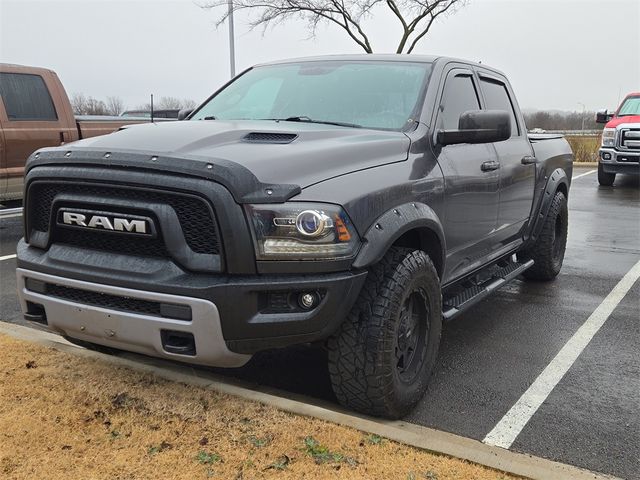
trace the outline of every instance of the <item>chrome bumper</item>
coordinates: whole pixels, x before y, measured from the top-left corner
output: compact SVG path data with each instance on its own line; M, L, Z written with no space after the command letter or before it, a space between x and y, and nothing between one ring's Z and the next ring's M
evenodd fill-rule
M605 173L609 173L640 174L640 152L619 151L612 148L600 148L599 153L599 161Z
M222 367L239 367L245 364L252 356L232 352L228 349L223 337L218 310L212 302L201 299L136 290L75 280L17 268L17 288L22 311L27 312L27 301L44 307L48 327L55 332L76 339L119 349L190 363ZM191 321L186 321L106 308L74 302L28 289L26 283L28 278L48 284L128 298L187 306L191 307ZM187 355L168 352L163 346L161 331L170 331L191 333L195 342L195 354Z

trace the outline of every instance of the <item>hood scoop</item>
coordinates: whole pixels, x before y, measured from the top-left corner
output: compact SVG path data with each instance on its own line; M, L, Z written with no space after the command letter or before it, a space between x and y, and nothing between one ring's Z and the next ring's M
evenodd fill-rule
M249 143L276 144L288 144L294 141L298 136L297 134L287 133L259 132L251 132L246 135L242 140Z

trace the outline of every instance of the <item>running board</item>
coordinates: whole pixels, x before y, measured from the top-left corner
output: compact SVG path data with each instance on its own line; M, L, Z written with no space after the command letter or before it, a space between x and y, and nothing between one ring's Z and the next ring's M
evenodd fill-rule
M499 263L492 266L475 276L474 279L481 276L484 272L486 278L481 282L476 282L468 281L466 286L460 287L451 296L444 295L443 302L443 319L446 321L451 320L495 291L517 277L535 263L532 259L524 263L519 263L511 261L505 264Z

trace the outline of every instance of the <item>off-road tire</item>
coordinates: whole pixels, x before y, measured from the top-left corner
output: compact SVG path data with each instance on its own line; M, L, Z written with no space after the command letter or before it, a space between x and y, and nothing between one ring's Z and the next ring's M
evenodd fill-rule
M599 185L604 186L612 186L614 182L616 177L616 173L606 173L603 168L602 163L598 162L598 170L597 172Z
M438 274L429 256L424 251L392 247L381 261L370 270L358 300L339 330L328 341L329 372L334 392L341 404L357 411L371 415L395 419L405 416L424 395L438 352L442 326L442 297ZM415 343L412 356L407 346L410 336ZM397 355L403 356L403 352L409 352L404 360L398 360ZM407 328L408 318L413 318L413 326ZM400 338L404 339L402 348ZM408 304L413 305L409 311Z
M524 261L534 259L534 265L523 273L524 277L531 280L546 281L554 279L559 273L563 262L566 246L568 227L568 213L567 200L563 192L557 191L554 197L541 231L533 246L518 254L519 260Z

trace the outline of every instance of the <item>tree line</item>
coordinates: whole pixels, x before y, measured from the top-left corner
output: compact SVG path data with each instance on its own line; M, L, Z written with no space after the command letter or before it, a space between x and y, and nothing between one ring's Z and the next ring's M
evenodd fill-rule
M123 100L117 96L109 96L104 100L97 99L91 96L87 96L82 93L74 93L71 98L71 104L75 115L109 115L118 116L127 110ZM193 108L197 105L195 101L188 99L182 99L166 96L154 102L154 110L179 110L185 108ZM150 102L136 106L133 110L151 111L151 107Z
M558 130L562 131L571 130L601 130L604 125L595 123L596 112L592 111L584 111L562 112L536 111L524 113L525 124L528 130L539 128L545 130Z

